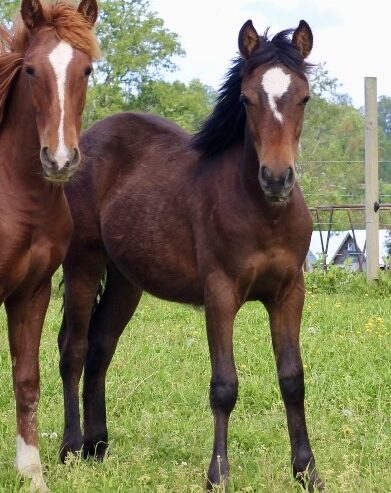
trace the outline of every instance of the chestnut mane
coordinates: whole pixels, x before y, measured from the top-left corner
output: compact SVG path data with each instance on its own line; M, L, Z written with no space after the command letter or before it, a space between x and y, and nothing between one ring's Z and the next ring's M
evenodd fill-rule
M54 30L58 38L67 42L77 49L85 53L93 59L99 58L100 52L98 41L90 25L87 21L77 10L74 5L64 0L60 0L50 5L43 5L44 19L44 23L42 29ZM9 30L4 26L0 25L0 125L3 118L6 101L13 81L23 64L24 56L29 45L29 33L22 21L19 14L14 21L12 26Z

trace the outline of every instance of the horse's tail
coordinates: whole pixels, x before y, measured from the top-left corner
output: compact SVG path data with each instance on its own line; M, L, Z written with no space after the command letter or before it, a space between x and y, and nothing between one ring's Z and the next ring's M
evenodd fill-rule
M107 271L106 269L99 283L97 291L91 312L91 316L93 315L97 308L100 302L102 296L104 292L107 280ZM64 283L65 285L64 277L62 276L59 283L58 288L60 294L62 290L62 300L61 311L64 315L63 316L65 320L64 306L65 300L65 296Z

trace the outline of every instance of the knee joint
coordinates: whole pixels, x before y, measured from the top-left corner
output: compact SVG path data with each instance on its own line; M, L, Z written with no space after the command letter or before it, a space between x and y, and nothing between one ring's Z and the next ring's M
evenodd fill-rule
M305 388L304 387L304 379L303 372L299 374L291 377L280 377L279 382L282 396L285 402L291 404L297 404L301 403L304 399Z
M15 390L17 405L19 411L26 412L36 412L38 404L39 396L39 383L38 379L32 378L24 378L16 381Z
M211 382L210 391L210 398L212 409L217 409L221 410L227 414L231 412L235 405L237 399L238 389L238 382L236 378L231 380L216 380Z

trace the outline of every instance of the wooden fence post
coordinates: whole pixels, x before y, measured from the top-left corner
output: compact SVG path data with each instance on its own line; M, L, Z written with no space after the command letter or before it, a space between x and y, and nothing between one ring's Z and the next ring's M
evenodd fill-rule
M379 226L378 203L379 199L378 182L378 126L377 103L377 81L375 77L365 77L365 192L366 247L367 248L366 271L368 280L373 280L378 279L379 261Z

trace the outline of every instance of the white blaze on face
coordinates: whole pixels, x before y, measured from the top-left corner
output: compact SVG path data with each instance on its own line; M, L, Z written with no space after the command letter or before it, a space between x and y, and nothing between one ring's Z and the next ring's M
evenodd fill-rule
M283 119L283 115L278 111L277 106L277 100L281 98L287 91L290 85L291 81L291 76L285 73L280 67L275 67L270 69L263 75L262 82L262 86L264 90L267 95L269 104L272 111L275 117L278 121L282 123Z
M49 60L53 68L56 78L60 110L60 119L58 131L58 145L53 157L57 161L59 169L63 168L69 158L68 153L69 152L65 144L64 130L65 108L65 92L67 73L68 67L73 57L73 49L70 44L63 41L60 41L59 43L49 55Z
M38 449L35 446L27 445L22 437L18 434L17 439L17 443L16 466L19 473L23 476L32 480L31 489L36 488L32 491L45 492L49 492L43 478L40 457Z

